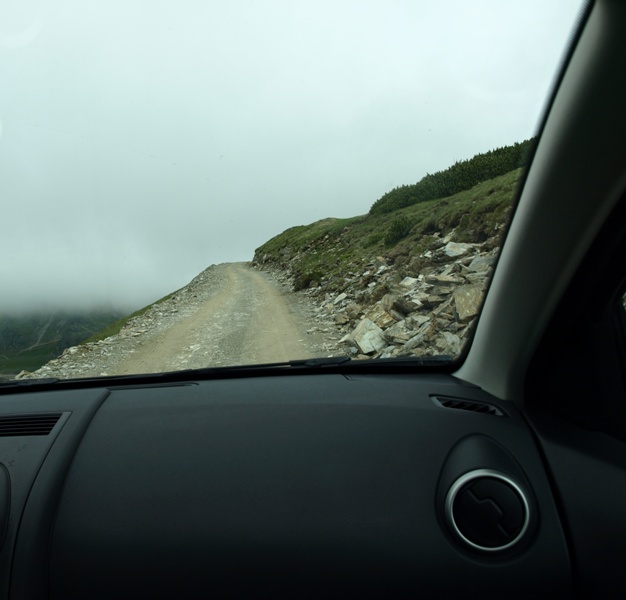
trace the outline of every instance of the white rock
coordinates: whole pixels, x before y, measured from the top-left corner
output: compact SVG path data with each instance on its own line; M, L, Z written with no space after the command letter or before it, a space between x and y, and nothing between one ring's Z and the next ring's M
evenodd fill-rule
M454 299L457 316L459 321L464 322L477 315L483 299L483 286L480 284L470 284L458 288L454 293Z
M444 252L447 256L452 257L462 256L468 252L473 246L472 244L461 243L453 242L448 242L444 248Z
M391 358L395 356L394 351L397 349L393 346L388 346L380 356L379 358Z
M386 348L388 344L384 336L382 329L369 319L366 318L361 321L352 333L350 337L357 345L363 354L371 354L375 352L379 352Z
M382 329L385 329L395 323L395 319L378 303L370 308L365 314L365 319L372 321L375 324Z
M476 272L484 272L488 271L489 267L495 262L495 256L476 256L468 266L469 270Z
M417 278L410 277L406 277L398 284L401 286L405 288L410 289L416 287L419 281Z
M445 354L449 354L453 356L457 356L460 354L462 345L460 338L456 335L449 332L445 331L441 333L441 337L437 340L436 344Z

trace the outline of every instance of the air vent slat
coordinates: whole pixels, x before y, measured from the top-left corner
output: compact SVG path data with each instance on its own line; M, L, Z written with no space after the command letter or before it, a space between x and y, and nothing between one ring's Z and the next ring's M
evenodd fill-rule
M443 408L459 410L495 416L506 416L497 406L486 403L473 401L469 401L457 398L443 397L432 396L434 402Z
M49 414L18 415L0 416L0 437L21 436L37 436L48 435L61 417L61 413L51 413Z

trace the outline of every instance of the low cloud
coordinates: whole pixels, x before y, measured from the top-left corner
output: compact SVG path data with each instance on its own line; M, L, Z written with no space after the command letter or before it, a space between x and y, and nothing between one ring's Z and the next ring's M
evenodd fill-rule
M331 216L346 217L362 214L385 192L478 153L532 136L575 10L567 2L514 9L507 3L465 3L426 6L412 2L220 3L186 1L178 4L109 2L94 5L71 0L54 7L35 2L19 14L0 16L0 42L10 51L0 65L0 187L3 199L0 245L0 312L110 305L130 311L179 288L212 263L252 260L254 249L284 229Z

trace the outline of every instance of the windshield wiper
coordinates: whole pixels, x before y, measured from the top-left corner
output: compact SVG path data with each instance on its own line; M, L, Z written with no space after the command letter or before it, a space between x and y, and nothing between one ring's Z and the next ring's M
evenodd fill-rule
M272 363L212 367L155 373L141 373L128 375L67 379L52 378L13 380L0 380L0 388L22 389L38 386L59 385L66 388L104 386L118 386L124 384L159 383L176 382L197 379L242 376L263 371L269 372L286 369L302 370L317 369L345 372L384 372L389 369L399 368L403 371L409 367L430 367L443 366L452 362L454 358L446 355L433 356L384 358L364 360L353 360L347 356L301 359Z
M62 380L58 378L44 378L40 379L21 379L17 380L13 379L0 379L0 387L26 387L36 385L49 384L56 383Z
M363 360L353 361L354 367L362 365L365 366L379 365L383 365L387 367L392 366L419 366L438 365L450 363L454 360L454 357L447 355L436 355L432 356L404 356L392 358L376 358Z
M453 361L453 357L446 355L437 355L433 356L408 356L392 358L379 358L363 360L354 360L347 356L301 359L272 363L264 363L248 365L239 365L220 367L212 367L173 372L178 374L183 373L198 375L231 372L245 372L287 367L298 368L323 368L342 367L350 369L366 369L374 366L388 368L388 367L431 366L447 364Z
M307 367L313 367L336 366L351 362L351 358L347 356L341 356L339 357L324 357L308 359L291 360L284 363L276 363L274 366ZM264 365L266 366L272 366L272 365ZM262 367L263 365L257 365Z

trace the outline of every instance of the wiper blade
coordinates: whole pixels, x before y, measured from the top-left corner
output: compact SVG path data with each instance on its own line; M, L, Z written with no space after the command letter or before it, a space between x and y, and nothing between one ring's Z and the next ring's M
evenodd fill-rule
M384 358L364 360L353 360L347 356L299 359L282 362L226 366L153 373L141 373L126 375L65 379L53 378L13 380L0 380L0 389L20 389L57 384L67 388L82 387L132 385L146 383L155 384L218 377L235 377L256 372L288 369L328 369L332 371L338 368L347 372L354 371L366 372L370 370L383 372L388 369L400 368L404 371L407 367L434 367L449 364L453 361L453 357L446 355L433 356Z
M59 383L65 386L78 386L134 384L149 381L155 382L162 381L166 382L231 374L235 375L257 371L288 367L307 368L335 367L351 361L350 357L343 356L341 357L329 357L306 359L300 359L282 362L247 365L218 367L212 367L153 373L141 373L125 375L63 379L53 378L10 380L0 380L0 388L21 388Z
M350 369L369 368L373 366L385 367L432 366L446 364L453 361L453 357L446 355L437 355L433 356L408 356L392 358L382 358L354 360L349 356L325 357L306 359L299 359L282 362L220 367L213 367L184 371L179 371L174 373L205 374L232 372L243 372L288 367L300 368L345 367Z
M37 379L21 379L17 380L13 379L12 380L6 379L0 379L0 387L25 387L37 385L43 385L56 383L62 380L58 378L41 378Z
M303 367L307 368L328 367L338 366L352 361L351 357L345 356L339 357L324 357L305 359L300 359L271 363L263 363L247 365L234 365L222 367L212 367L183 371L192 374L219 373L233 371L241 371L260 370L287 367ZM175 373L181 373L182 371L178 371Z
M379 365L387 367L400 366L421 366L440 365L449 363L453 361L454 357L447 355L435 355L433 356L404 356L392 358L378 358L366 359L355 361L350 365L351 367Z
M335 366L351 362L352 358L345 356L339 357L326 357L309 359L295 360L288 361L288 366L297 367L312 367Z

